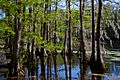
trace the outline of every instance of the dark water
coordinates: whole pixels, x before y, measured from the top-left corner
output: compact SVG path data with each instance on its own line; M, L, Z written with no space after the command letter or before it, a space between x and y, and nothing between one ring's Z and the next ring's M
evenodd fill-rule
M120 80L120 76L119 78L120 74L120 62L113 62L105 61L106 64L109 69L109 72L104 74L103 75L104 80L110 80L108 79L115 80ZM79 73L80 71L79 66L79 62L76 55L74 55L72 59L72 80L79 80L80 74ZM57 62L58 75L59 79L65 79L66 75L65 77L65 71L63 61L61 57L59 55ZM0 68L0 80L6 80L7 70L3 68ZM86 78L91 78L91 72L88 67ZM53 80L54 80L55 76L54 69L54 65L52 65L52 76ZM41 67L39 63L38 68L38 78L40 78ZM28 75L26 71L26 78L28 78ZM46 65L46 71L47 69L47 63ZM47 71L46 74L47 76ZM68 72L69 74L69 71Z

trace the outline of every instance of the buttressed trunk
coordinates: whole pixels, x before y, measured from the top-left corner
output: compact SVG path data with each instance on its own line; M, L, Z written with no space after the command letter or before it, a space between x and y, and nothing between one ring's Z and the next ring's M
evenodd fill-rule
M102 9L102 0L99 0L99 4L98 15L97 28L96 32L97 30L97 35L96 33L97 37L97 47L96 45L97 51L97 63L96 61L98 68L97 66L98 70L97 68L98 72L96 73L100 74L104 73L105 68L104 70L105 67L103 62L101 61L103 61L102 58L100 50L100 33L101 21L101 17L102 11L101 13Z

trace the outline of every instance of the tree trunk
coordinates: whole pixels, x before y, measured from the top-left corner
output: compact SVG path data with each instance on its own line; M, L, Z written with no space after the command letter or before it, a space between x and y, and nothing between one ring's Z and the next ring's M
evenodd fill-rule
M72 49L71 51L72 45L72 38L71 25L71 13L70 4L71 0L68 0L68 53L69 67L69 80L72 80L72 72L71 70L72 66L71 61Z
M50 61L52 61L51 56L50 54L47 59L47 78L48 80L52 80L52 76L51 65L52 62Z
M67 53L68 55L67 43L68 33L69 32L65 31L65 35L64 44L65 49L63 49L62 54L62 55L64 62L65 70L66 80L68 80L68 75L67 62Z
M11 59L10 63L8 67L9 72L8 76L11 77L13 76L12 71L13 73L13 56L12 58L13 52L13 43L12 45L13 41L13 35L10 35L8 39L8 36L5 40L5 47L4 47L6 52L7 49L11 49L10 50L9 54L7 51L6 54L6 58L9 59L10 58ZM6 11L7 11L6 15L7 19L7 23L9 27L13 27L10 23L12 18L11 17L10 12L8 7L6 7ZM8 35L7 31L6 30L5 35ZM10 0L6 0L8 1Z
M66 19L66 24L68 27L67 26L68 39L67 38L68 42L67 44L68 48L67 47L68 51L68 55L69 67L69 80L73 79L72 78L72 74L71 69L72 65L71 67L71 61L72 49L71 51L72 45L72 38L71 25L71 13L70 4L71 0L66 0L66 8L67 14L66 15L67 21Z
M55 50L53 54L54 66L55 75L55 79L58 79L58 76L57 71L58 73L57 68L57 61L56 63L57 56L57 52L55 47ZM56 33L57 31L57 24L58 26L57 21L57 15L56 14L55 20L55 25L54 29L55 27L54 38L54 44L56 47L57 39ZM55 14L57 13L58 1L59 0L56 0L55 7Z
M40 74L41 80L46 80L46 78L45 71L46 73L45 66L45 56L42 56L40 57L41 63L41 76ZM41 54L43 54L44 55L45 51L44 53L44 48L41 48Z
M20 70L20 51L19 53L20 49L20 45L21 35L22 25L22 21L21 23L22 19L21 17L16 17L15 21L17 22L15 22L16 26L15 25L16 29L14 40L15 40L14 43L14 48L13 46L14 50L13 48L14 52L13 50L14 56L14 76L18 77L16 76L20 77L19 68ZM18 10L17 8L18 15L21 14L21 8L20 6ZM19 5L21 5L21 1L19 0L17 0L16 4Z
M92 74L96 73L94 72L95 66L95 61L96 63L95 58L95 29L94 16L94 0L91 1L92 5L92 52L89 63L91 71L92 71ZM94 80L95 80L93 75L92 78Z
M97 73L99 74L103 74L105 69L104 70L105 67L103 62L101 61L103 61L102 58L100 50L100 32L101 20L101 16L102 6L102 2L103 1L99 0L99 4L98 15L97 28L96 32L97 31L96 37L97 35L97 47L96 45L97 51L97 63L96 61L97 65L97 71L98 69Z
M45 43L41 44L42 48L41 49L41 57L40 55L41 63L41 79L45 79L44 80L46 79L45 72L45 60L46 52L44 48L43 49L44 44ZM42 34L43 40L44 41L48 40L48 27L47 22L44 22L43 25L42 31L43 29L42 33L43 32ZM47 4L45 4L44 15L45 21L47 18L48 10L48 2L50 1L46 0L45 1Z
M36 43L35 39L32 39L32 44L31 57L31 75L34 76L35 74L36 62L35 64L36 60L36 56L35 58L36 54L35 56L36 47ZM38 14L35 13L35 9L37 5L35 5L37 4L33 5L33 14L34 12L33 17L33 33L36 33L37 29L37 22L36 15Z
M23 35L21 35L21 46L20 53L23 55L25 51L25 36ZM22 23L23 21L22 26L22 32L25 32L25 13L26 9L25 8L25 4L23 7L23 11L22 9L23 13L23 16Z
M28 75L30 78L31 74L30 76L31 70L30 68L31 64L31 43L29 35L28 37L28 42L27 47L28 59L28 63L27 61L28 65ZM31 20L32 14L32 7L30 5L29 10L29 16L30 20L29 18L29 23L32 23L32 18ZM31 24L29 24L28 32L30 33L31 31Z
M81 59L80 57L80 62L81 66L80 64L81 69L80 70L81 76L81 80L85 80L85 76L86 64L86 56L85 51L84 42L83 37L84 39L83 34L83 20L84 6L84 0L82 1L83 0L79 0L80 4L80 9L79 7L80 13L80 55ZM82 7L82 3L83 1L83 5Z

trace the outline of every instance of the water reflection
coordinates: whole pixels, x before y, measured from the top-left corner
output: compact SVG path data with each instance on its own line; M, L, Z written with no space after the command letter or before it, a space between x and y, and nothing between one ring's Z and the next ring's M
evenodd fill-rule
M116 80L120 80L120 76L119 78L120 74L120 62L110 62L112 63L108 64L107 65L109 69L109 73L106 74L104 78L104 80L109 80L107 79Z
M72 68L72 77L73 75L72 80L74 79L78 79L79 77L79 66L76 65L76 66ZM60 67L58 68L62 70L59 70L58 74L59 78L65 79L66 76L65 75L64 65L60 65L62 66L58 66ZM69 70L68 73L69 74ZM67 76L69 77L69 75Z
M108 68L109 68L109 72L103 75L104 80L110 80L108 79L115 80L120 80L120 77L117 76L120 76L120 62L111 62L105 61ZM78 59L76 55L74 55L72 59L72 80L79 80L80 76L80 72L79 74L80 70L79 63ZM65 68L63 62L63 61L60 57L61 56L57 56L60 58L57 59L57 64L58 74L57 74L60 80L61 79L65 79L66 78L65 73ZM5 79L7 76L6 77L7 73L7 72L4 68L0 68L0 80L7 80ZM52 63L51 68L52 80L56 79L55 78L54 64ZM37 77L38 75L38 80L40 79L41 70L41 66L42 65L38 64L38 72ZM86 78L91 78L91 71L88 69ZM26 76L25 74L26 78L29 78L27 70L27 67L26 69ZM46 62L46 78L47 76L47 66L48 68L47 64L48 65ZM66 67L69 68L69 65ZM67 71L68 73L69 74L69 71ZM116 76L118 77L113 77ZM54 61L50 61L52 62ZM69 75L67 76L69 77Z

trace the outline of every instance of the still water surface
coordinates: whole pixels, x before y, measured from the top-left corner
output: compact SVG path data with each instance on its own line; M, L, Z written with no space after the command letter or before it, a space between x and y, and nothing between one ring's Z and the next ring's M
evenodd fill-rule
M110 80L108 79L115 80L120 80L120 76L119 78L120 74L120 62L115 62L105 61L108 68L109 68L109 72L104 74L104 76L103 74L104 78L103 76L104 80ZM76 55L74 55L72 59L72 80L79 80L79 74L80 70L79 66L79 62ZM65 79L65 73L63 61L59 56L59 59L57 60L58 66L57 64L58 74L59 79ZM0 68L0 80L6 80L6 78L7 70L3 68ZM87 72L87 76L85 77L90 78L91 76L91 72L89 68L88 68ZM54 65L52 65L52 77L55 78L54 69ZM39 77L41 70L40 71L41 67L39 63L38 68L38 77ZM28 76L26 71L26 73L26 79ZM47 69L47 63L46 65L46 71ZM69 74L69 71L68 72Z

